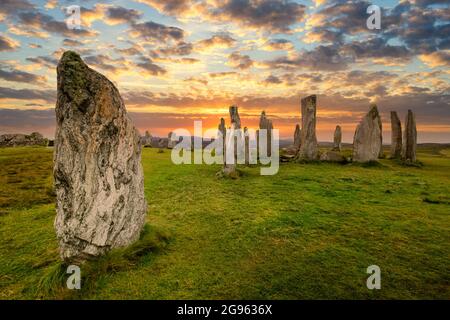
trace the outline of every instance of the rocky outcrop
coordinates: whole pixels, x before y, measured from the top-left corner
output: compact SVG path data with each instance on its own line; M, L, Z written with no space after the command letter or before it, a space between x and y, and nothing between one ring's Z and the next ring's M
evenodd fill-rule
M353 144L353 161L358 162L363 162L376 161L380 154L382 146L382 125L378 110L376 105L373 105L368 113L366 114L358 125L355 132Z
M68 262L76 262L100 255L114 248L126 246L138 239L145 221L147 204L144 195L144 178L141 163L141 153L140 136L126 112L123 101L116 87L104 76L88 67L75 52L68 51L63 54L57 68L57 93L56 116L57 124L54 157L54 178L56 194L56 212L55 226L61 257Z
M297 157L300 160L317 160L319 157L317 140L316 135L316 102L317 98L316 95L311 95L301 100L302 125L301 134L301 145Z
M390 154L391 158L398 159L400 159L402 151L402 132L400 119L395 111L391 111L390 115L391 119L391 147Z
M48 146L48 139L44 138L39 132L34 132L29 135L21 134L6 134L0 135L0 147L6 147L27 146Z
M402 157L403 161L408 162L412 162L410 163L416 162L417 134L415 117L414 113L409 109L405 121L405 128L404 133L402 153Z
M301 131L300 126L298 123L295 128L294 137L294 143L293 147L298 150L300 148L301 142Z
M335 129L334 135L333 146L333 151L341 151L342 137L342 131L340 126L338 124Z
M144 136L141 137L141 143L143 147L152 147L152 138L153 138L149 131L146 131Z

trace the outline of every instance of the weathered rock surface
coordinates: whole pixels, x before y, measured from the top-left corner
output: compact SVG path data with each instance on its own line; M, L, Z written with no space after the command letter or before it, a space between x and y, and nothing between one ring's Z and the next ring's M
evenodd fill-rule
M261 115L260 116L259 127L258 136L260 133L262 128L266 132L267 150L267 156L270 157L271 155L271 144L272 134L273 124L271 120L267 118L265 111L262 111ZM258 148L259 146L259 141L258 143Z
M342 137L342 131L340 126L338 124L335 129L334 136L333 147L333 151L341 151Z
M168 149L172 149L178 144L179 140L176 136L175 133L171 132L168 134L168 138L167 147Z
M48 146L48 139L44 138L39 132L34 132L29 135L21 134L6 134L0 135L0 147L6 147L27 146Z
M226 137L226 147L225 149L229 148L233 143L234 147L234 161L227 161L227 157L225 154L224 161L223 174L230 177L237 177L238 173L236 169L237 159L239 150L238 149L239 144L237 140L242 138L239 134L241 127L241 123L240 118L238 112L238 107L233 105L229 107L229 111L231 122L231 129L230 131L231 135ZM235 131L237 133L235 137L234 135Z
M416 162L417 134L415 117L414 113L409 109L405 121L405 126L403 142L402 159L407 162Z
M346 162L346 158L338 152L336 151L327 151L320 156L320 160L322 161L333 162Z
M391 153L391 158L395 158L399 159L401 157L402 149L402 132L400 119L395 111L391 111L390 115L391 119L391 148L390 155Z
M297 158L300 160L317 160L319 157L317 140L316 133L316 102L317 98L315 94L310 96L306 97L301 100L302 123L301 136L301 144Z
M141 138L141 143L143 147L152 147L152 135L148 132L150 131L146 131L144 136L142 137Z
M294 136L294 148L299 149L301 144L301 131L300 126L301 125L297 124L295 129Z
M225 122L224 118L220 118L220 123L218 127L218 138L222 137L222 148L218 148L218 153L223 155L221 156L225 156L224 151L225 151L226 137L226 129Z
M60 249L60 256L67 261L83 261L89 258L103 254L113 248L126 246L138 239L145 221L147 204L144 195L144 178L141 163L141 154L140 135L127 115L123 101L117 89L107 78L88 67L75 52L68 51L63 54L57 68L57 94L56 117L57 122L54 158L54 177L57 201L55 227Z
M353 146L353 161L358 162L363 162L376 161L380 155L382 144L382 125L378 110L376 105L373 105L368 113L366 114L358 125L355 132Z

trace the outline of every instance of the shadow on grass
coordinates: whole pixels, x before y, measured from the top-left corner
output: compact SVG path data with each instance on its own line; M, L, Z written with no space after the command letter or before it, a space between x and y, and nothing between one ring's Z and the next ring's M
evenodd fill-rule
M36 297L44 299L80 299L85 295L95 290L103 278L117 272L129 270L135 267L147 256L153 253L157 253L167 245L170 239L170 235L166 231L154 228L147 224L144 227L139 240L127 247L114 249L105 255L85 262L80 266L81 272L81 290L69 290L66 286L66 282L70 274L65 273L69 264L61 261L47 268L46 272L40 279L36 289Z

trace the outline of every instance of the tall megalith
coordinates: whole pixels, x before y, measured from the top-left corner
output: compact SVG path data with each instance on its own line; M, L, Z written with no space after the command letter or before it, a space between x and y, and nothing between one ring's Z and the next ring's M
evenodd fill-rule
M355 132L353 144L353 161L358 162L363 162L376 161L378 158L382 149L382 125L378 110L376 105L372 105L369 111L362 119L358 125Z
M317 99L316 95L312 95L302 99L301 102L302 124L301 135L301 143L299 151L297 157L300 160L317 160L319 157L318 146L316 134L316 103Z
M395 158L398 159L401 157L402 149L402 132L400 119L395 111L391 111L390 115L391 119L391 148L390 155L391 153L391 158Z
M113 83L104 76L88 67L76 52L68 51L62 55L57 67L57 77L56 132L54 156L54 180L56 192L56 218L54 223L59 244L61 257L66 261L82 261L105 253L111 249L126 246L138 239L145 221L147 204L144 195L144 179L141 161L141 151L140 136L127 114L122 98Z
M403 140L402 159L407 162L416 162L417 135L415 116L411 110L408 111L405 122L404 136Z

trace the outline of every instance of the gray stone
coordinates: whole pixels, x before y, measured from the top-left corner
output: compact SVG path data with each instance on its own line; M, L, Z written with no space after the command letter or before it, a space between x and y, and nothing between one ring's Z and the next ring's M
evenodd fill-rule
M353 144L353 161L358 162L363 162L376 161L380 154L382 146L382 125L378 110L376 105L373 105L368 113L366 114L358 125L355 132Z
M342 137L342 131L340 126L338 124L335 129L334 135L333 150L334 151L341 151Z
M236 137L226 137L226 143L231 145L232 142L234 145L234 159L233 163L227 163L226 155L224 158L224 166L222 171L224 175L228 176L233 178L238 176L238 173L236 169L237 162L238 146L237 139L240 139L239 135ZM229 111L231 122L231 132L235 131L239 132L241 128L241 123L240 118L238 112L238 107L234 105L229 107Z
M179 140L178 138L177 140L176 134L172 132L171 131L168 135L168 139L167 146L168 149L172 149L178 144Z
M224 118L220 118L220 123L218 127L218 138L222 137L222 148L218 148L217 152L222 155L225 156L224 150L225 152L226 134L226 129L225 122Z
M320 156L320 160L322 161L333 162L346 162L346 158L338 152L336 151L327 151Z
M146 217L147 205L144 194L144 179L141 161L141 153L140 136L127 114L123 101L116 87L104 76L88 67L75 52L66 51L58 63L57 72L56 136L54 155L54 179L56 194L56 212L55 227L62 259L68 262L81 262L89 258L101 255L114 248L126 246L138 239Z
M315 94L310 96L306 97L301 100L302 123L301 136L301 145L297 157L300 160L315 160L319 159L318 147L316 133L316 102L317 98Z
M391 111L390 115L391 117L391 149L390 153L392 158L400 159L401 158L402 148L402 132L400 119L395 111Z
M141 143L143 147L152 147L152 135L148 132L150 131L146 131L144 136L141 137Z
M407 162L416 162L417 135L415 116L411 110L408 111L405 122L405 126L403 142L402 159Z
M294 143L293 147L298 150L300 148L301 144L301 132L300 125L298 124L296 124L296 126L294 134Z
M259 125L258 136L261 129L266 130L267 152L267 156L270 157L271 155L271 145L272 133L273 125L271 120L267 118L265 111L262 111L260 118ZM258 140L258 148L259 146L259 138Z

